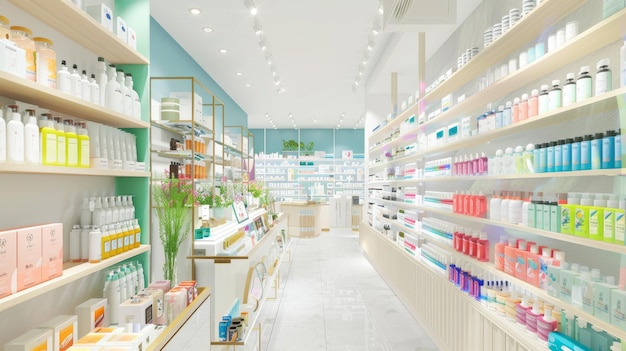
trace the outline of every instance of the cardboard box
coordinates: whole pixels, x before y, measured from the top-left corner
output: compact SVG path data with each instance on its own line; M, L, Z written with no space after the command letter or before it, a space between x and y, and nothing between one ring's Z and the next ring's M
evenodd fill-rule
M13 74L22 78L26 78L26 65L25 50L21 49L11 42L7 40L0 40L0 70Z
M137 38L135 30L131 27L127 27L128 31L128 33L127 44L132 48L136 50L137 48Z
M60 315L39 326L40 329L46 329L52 331L52 340L53 346L51 350L56 351L66 351L72 346L73 346L77 339L78 320L76 315Z
M8 342L8 343L4 345L4 351L23 351L46 350L52 350L52 331L48 329L33 329Z
M78 318L78 338L81 338L86 335L94 329L98 327L103 327L105 318L107 312L106 308L107 300L103 298L92 298L75 307L75 312Z
M21 291L25 289L41 283L42 263L42 231L40 226L17 229L17 262L18 266L17 273L17 291Z
M54 223L41 226L42 232L42 281L46 281L58 277L62 276L63 270L63 223Z
M128 28L126 22L119 16L117 16L116 19L116 27L115 25L116 31L116 35L122 42L127 43L128 41Z
M153 310L153 296L146 296L144 297L134 297L120 304L119 309L119 317L120 323L138 323L142 329L144 327L148 324L152 324L154 319Z
M0 298L10 295L17 292L17 232L12 230L0 232Z
M87 6L86 9L87 14L93 18L104 27L111 32L113 32L113 11L107 5L103 4L96 4L98 5Z

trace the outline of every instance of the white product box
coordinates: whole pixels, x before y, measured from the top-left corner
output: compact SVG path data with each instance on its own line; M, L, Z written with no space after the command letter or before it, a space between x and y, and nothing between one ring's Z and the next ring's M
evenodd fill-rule
M174 288L164 294L165 306L166 304L165 310L167 314L167 320L168 324L172 322L186 307L187 297L187 290L179 288Z
M446 129L444 128L440 128L436 130L435 135L436 137L435 144L438 146L445 144L447 140L447 136Z
M436 146L437 144L437 133L435 132L431 133L427 136L427 148L432 148Z
M17 274L17 291L21 291L41 283L42 261L42 231L40 226L17 229L17 261L18 265Z
M65 351L71 347L77 341L77 333L78 323L77 316L73 315L60 315L39 326L40 329L46 329L52 331L52 340L53 344L52 351Z
M128 28L126 22L124 21L122 17L118 16L116 18L116 27L115 25L116 31L116 35L122 42L127 43L128 41Z
M111 32L113 32L113 11L107 5L103 4L96 4L98 5L87 6L86 9L87 14L89 15Z
M448 94L442 98L441 104L442 106L441 110L443 111L447 111L451 106L452 101L452 94Z
M166 313L165 315L164 295L163 290L159 289L148 288L139 292L138 296L145 297L151 297L153 300L153 319L155 324L163 325L167 324Z
M449 142L453 142L458 140L459 138L459 123L453 123L448 126L447 133L447 141Z
M147 324L153 324L153 296L146 296L144 297L134 297L122 303L119 307L119 314L120 322L127 323L138 323L142 329Z
M17 234L15 230L0 231L0 298L10 295L17 292Z
M25 79L26 75L26 67L25 50L21 49L11 42L7 40L0 40L0 70L16 75Z
M472 130L476 129L477 127L477 118L474 116L470 116L463 118L461 122L461 139L466 138L471 136L472 134Z
M48 329L33 329L8 342L8 343L4 345L4 351L22 351L45 350L52 350L52 331Z
M421 125L426 122L426 117L425 112L421 112L418 117L418 124Z
M170 92L169 97L179 98L179 112L180 120L185 120L190 121L192 118L192 103L191 92ZM201 96L195 93L194 92L193 110L194 114L193 116L199 123L202 119L202 107L203 101Z
M42 234L42 257L43 261L42 266L42 281L46 281L54 278L59 277L63 274L63 224L61 223L45 224L41 226Z
M407 108L407 101L405 100L401 102L401 111L405 111Z
M136 50L137 48L137 37L134 28L127 26L128 33L127 38L127 44L132 48Z
M147 345L143 345L144 338L142 333L113 333L109 334L105 333L89 333L78 340L75 347L79 348L81 349L75 349L73 348L67 351L78 350L90 350L99 351L114 350L116 351L121 350L138 351L145 350Z
M78 318L78 338L81 338L86 335L95 328L104 326L104 322L107 312L106 310L107 300L103 298L92 298L75 307L75 312Z

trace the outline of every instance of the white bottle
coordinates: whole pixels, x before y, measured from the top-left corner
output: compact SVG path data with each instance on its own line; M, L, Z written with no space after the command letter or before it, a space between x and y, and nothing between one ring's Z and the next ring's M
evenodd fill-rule
M99 155L100 159L108 160L108 150L107 145L108 141L107 134L107 126L103 125L99 125L98 127L99 143L100 149L99 147L100 152Z
M11 112L9 114L11 118L7 124L7 161L20 163L24 162L24 126L21 120L18 107L17 105L7 105Z
M119 306L121 303L121 295L120 282L118 274L114 271L107 276L107 281L104 288L103 295L107 300L109 319L109 325L115 325L119 324Z
M131 217L132 219L136 219L135 214L136 210L134 206L132 196L130 195L128 195L128 199L127 199L131 212Z
M505 193L502 199L501 204L500 220L503 222L508 223L509 217L509 210L510 198L509 194Z
M102 200L101 196L96 198L92 197L90 201L94 203L94 208L92 214L92 225L95 225L101 227L106 224L106 216L105 211L102 206Z
M120 221L126 221L130 219L126 218L126 209L124 205L123 206L122 196L116 196L115 199L116 208L118 209L119 214L118 216Z
M138 286L138 290L140 291L144 289L145 288L145 284L144 273L142 265L140 262L137 262L137 266Z
M81 251L81 240L80 242L81 229L80 225L75 224L70 232L70 241L69 256L70 262L80 262L81 260L80 249Z
M105 196L106 197L102 197L102 207L105 213L105 224L113 224L112 217L112 211L109 205L109 198Z
M58 90L68 94L72 94L72 88L70 74L67 67L66 62L65 60L62 60L61 64L61 68L57 73L57 86Z
M106 89L106 95L105 99L106 103L106 107L118 113L123 113L123 98L122 91L120 85L115 78L115 66L111 65L109 67L109 78Z
M141 101L135 89L134 91L134 82L131 74L127 72L126 79L126 85L129 90L131 94L132 100L132 117L136 119L141 119Z
M86 101L91 101L91 88L89 80L89 78L87 75L86 70L82 70L81 81L81 98Z
M507 147L504 154L502 158L502 174L513 174L514 172L514 163L513 148L509 147Z
M88 262L89 260L89 244L90 240L89 238L91 230L91 226L84 226L81 230L81 261L84 262Z
M24 159L26 163L33 164L41 164L40 147L40 139L39 130L34 110L26 110L28 117L28 121L24 127Z
M620 49L620 87L626 87L626 42L625 40L623 45Z
M132 298L135 294L134 291L135 283L133 280L132 272L129 266L124 264L123 268L125 272L127 283L126 282L127 288L127 294L128 298Z
M508 223L513 224L521 224L522 220L523 212L522 213L523 203L519 192L515 192L513 196L509 202L508 219Z
M96 80L99 87L99 104L102 106L106 106L106 91L108 80L107 69L106 64L103 57L98 57Z
M79 73L78 74L78 69L76 64L73 64L72 68L72 72L70 74L70 78L71 94L76 97L81 98L82 98L81 87L81 77Z
M109 168L114 168L115 154L114 138L114 134L116 130L112 127L110 126L106 126L107 140L107 152L109 160Z
M127 280L126 281L126 276L124 270L120 267L117 271L118 273L120 285L120 300L123 304L128 298L127 293L128 292L126 284Z
M83 226L92 225L92 208L94 205L90 200L88 197L84 197L81 209L80 225Z
M497 194L494 190L494 194L490 200L489 207L489 219L495 221L499 221L501 217L500 215L501 213L501 202L502 200L500 194Z
M595 96L612 90L612 73L609 67L610 62L609 59L601 59L597 64L596 82L595 91Z
M117 82L119 83L122 94L123 104L123 110L122 112L124 115L132 117L132 98L130 93L125 83L125 79L124 72L118 69L117 74Z
M493 160L493 175L499 175L503 174L503 158L502 160L503 151L500 149L498 149L495 154L495 156Z
M121 221L120 216L120 211L116 203L116 198L115 196L111 196L108 201L112 216L112 223L116 223L120 221Z
M139 292L139 284L137 270L135 266L131 261L129 264L128 262L128 266L131 272L131 280L133 284L133 289L132 294L135 295Z
M522 213L522 223L520 223L524 226L528 226L529 225L528 218L528 209L531 203L531 201L532 193L528 193L523 196Z
M88 240L89 239L88 245L89 247L89 253L88 255L90 263L99 263L102 259L102 234L99 227L95 226L90 229Z
M7 144L6 123L5 119L3 117L3 111L1 107L0 110L0 162L6 162L7 157L6 148Z
M91 102L97 105L101 104L100 103L100 89L95 77L95 74L91 74L90 80L89 81L89 85Z

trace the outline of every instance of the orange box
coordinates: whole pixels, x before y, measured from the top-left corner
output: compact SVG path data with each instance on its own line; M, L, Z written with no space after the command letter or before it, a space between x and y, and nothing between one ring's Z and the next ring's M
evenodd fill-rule
M42 230L42 281L46 281L63 275L63 224L61 223L45 224L41 226Z
M17 292L17 239L15 230L11 230L9 231L0 231L0 298L10 295Z
M179 285L177 286L187 289L188 293L187 297L188 303L189 305L197 296L197 282L195 281L183 281L177 284Z
M41 283L42 265L42 231L40 226L17 229L17 261L18 265L17 272L17 291L21 291L25 289Z

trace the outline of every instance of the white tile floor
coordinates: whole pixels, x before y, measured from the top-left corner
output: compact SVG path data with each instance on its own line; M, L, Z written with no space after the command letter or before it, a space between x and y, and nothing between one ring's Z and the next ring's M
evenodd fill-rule
M316 238L306 239L294 239L291 245L292 262L283 262L281 282L277 300L267 302L264 307L263 338L263 350L272 351L318 350L333 351L426 351L437 350L436 346L362 254L358 242L358 234L348 229L332 229Z

